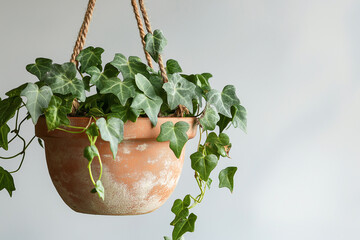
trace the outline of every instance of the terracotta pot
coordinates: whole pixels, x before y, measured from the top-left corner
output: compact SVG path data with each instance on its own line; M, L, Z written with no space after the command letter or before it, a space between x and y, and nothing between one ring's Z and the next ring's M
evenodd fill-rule
M83 149L90 144L85 133L72 134L57 130L48 132L44 118L40 118L35 128L36 135L44 140L47 164L52 181L59 194L66 204L75 211L82 213L109 215L133 215L149 213L160 207L169 197L175 188L180 176L184 159L184 149L178 160L169 147L169 142L157 142L156 139L160 132L161 124L168 121L174 122L185 121L191 126L188 132L189 140L196 135L196 118L159 118L157 126L153 128L148 118L139 118L135 123L127 121L124 126L124 140L119 144L117 156L113 159L109 144L98 137L96 144L102 157L103 167L102 183L105 189L105 201L101 200L97 194L89 193L93 187L87 167L88 161L83 156ZM84 126L88 124L89 118L82 117L70 118L72 126ZM93 159L92 170L95 179L97 179L100 170L97 159Z

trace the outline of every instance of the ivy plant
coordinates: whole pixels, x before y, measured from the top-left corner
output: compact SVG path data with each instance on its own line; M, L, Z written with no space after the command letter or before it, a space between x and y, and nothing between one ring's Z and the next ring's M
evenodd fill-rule
M41 116L45 117L48 130L64 131L76 134L82 132L88 134L89 144L82 153L88 161L88 168L93 187L91 192L95 193L102 199L106 199L106 190L101 183L102 171L101 156L95 144L98 138L108 141L114 158L117 152L118 146L123 140L124 123L128 121L136 122L138 117L148 117L153 126L157 125L158 117L196 117L199 127L199 142L196 152L190 155L191 165L200 194L194 196L189 194L181 199L176 199L171 209L174 217L170 224L173 228L172 236L164 239L180 240L185 233L194 231L197 217L191 210L204 199L206 190L212 185L212 173L222 158L230 158L231 141L225 131L230 126L246 131L246 110L241 104L233 85L227 85L221 90L213 89L210 84L212 75L208 73L196 74L185 74L177 61L172 59L166 61L167 82L163 82L162 75L142 62L140 58L131 56L127 58L118 52L110 63L103 64L101 56L104 50L98 47L87 47L77 57L78 65L71 62L57 64L46 58L37 58L34 63L26 66L26 70L37 78L37 82L24 84L5 93L6 97L0 100L0 148L7 152L9 144L18 138L22 143L22 151L12 156L0 157L2 159L21 157L19 166L15 171L7 170L0 166L0 190L6 189L11 197L15 188L13 175L19 171L25 158L26 150L35 137L27 141L21 134L21 126L27 120L31 120L35 125ZM168 122L163 123L157 141L162 142L169 142L169 147L178 159L188 138L186 132L190 127L188 123L181 121L176 123ZM167 42L161 30L155 30L153 34L149 33L145 37L146 49L156 63ZM234 188L234 176L237 170L234 165L221 170L218 176L218 186L228 188L231 193ZM93 119L87 127L70 126L69 116L85 116ZM100 176L95 180L90 169L94 159L98 160L100 167ZM20 112L25 109L25 117L20 120ZM14 127L10 127L11 118L15 122ZM177 111L180 105L186 111ZM41 139L37 141L42 145Z

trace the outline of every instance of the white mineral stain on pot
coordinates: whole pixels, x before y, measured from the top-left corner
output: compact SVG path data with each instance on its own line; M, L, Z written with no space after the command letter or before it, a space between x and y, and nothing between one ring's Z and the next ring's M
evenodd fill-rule
M136 148L136 150L141 151L143 151L147 149L148 145L149 144L143 143L145 144L138 145Z
M122 148L122 152L125 154L131 154L131 150L126 146L123 146Z

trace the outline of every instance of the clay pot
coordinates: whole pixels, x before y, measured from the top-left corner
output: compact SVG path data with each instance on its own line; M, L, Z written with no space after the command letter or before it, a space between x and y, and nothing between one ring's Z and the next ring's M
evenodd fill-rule
M77 134L72 134L57 130L48 132L44 118L40 118L35 128L36 135L44 140L45 144L46 159L50 176L55 187L64 202L75 211L82 213L109 215L133 215L149 213L160 207L169 197L173 191L180 177L184 159L184 149L178 160L169 147L169 142L157 142L156 139L160 132L160 125L168 121L174 122L185 121L191 126L188 132L189 140L196 135L196 118L159 118L157 126L153 128L148 118L140 118L134 123L129 121L124 124L124 140L119 144L118 152L114 160L108 143L99 138L96 143L102 158L103 168L102 182L105 189L105 200L100 199L97 194L89 193L93 187L87 167L88 161L83 155L84 148L90 144L85 133ZM82 117L70 118L71 125L84 127L89 123L89 118ZM100 171L97 159L93 159L92 172L96 180Z

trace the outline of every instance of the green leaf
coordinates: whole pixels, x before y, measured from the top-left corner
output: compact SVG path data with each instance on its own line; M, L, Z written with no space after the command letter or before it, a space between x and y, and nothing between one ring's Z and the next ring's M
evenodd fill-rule
M209 190L211 188L212 180L210 177L207 182L206 183L206 184Z
M153 33L147 33L144 39L146 44L145 50L151 55L155 62L158 62L159 54L161 54L164 48L167 44L167 41L164 36L162 32L162 31L157 29Z
M88 161L92 161L94 157L99 157L100 155L98 150L96 146L94 145L90 145L92 146L87 146L84 150L84 156Z
M171 240L171 238L167 236L164 236L164 240Z
M178 74L168 75L169 81L163 85L163 88L166 92L169 106L172 110L176 108L179 104L183 105L188 108L191 113L193 112L193 106L192 99L196 99L195 89L196 87L194 84L188 81L182 77Z
M216 110L212 106L208 105L205 109L205 111L203 115L199 120L201 125L204 129L205 130L214 130L218 121L220 120L220 118Z
M209 73L204 73L202 74L182 75L184 74L180 75L183 76L185 78L189 81L193 83L200 88L200 89L206 93L207 92L211 90L211 88L208 79L213 76Z
M180 220L174 227L174 229L172 235L173 240L177 240L183 235L187 232L194 232L195 228L195 222L197 218L197 217L195 214L191 213L187 219Z
M166 62L166 67L168 74L171 74L178 73L182 72L182 70L179 64L176 60L170 59Z
M100 92L102 94L111 93L115 95L120 101L121 104L125 106L126 102L129 98L133 98L135 95L135 84L133 80L131 79L127 79L123 81L116 77L113 77L113 78L102 80L101 83L102 88Z
M103 200L104 200L105 194L104 188L101 181L99 180L97 180L96 183L95 187L96 191L97 192L99 197Z
M99 131L97 125L96 127L96 123L91 123L91 124L86 130L86 134L92 137L96 137L99 136Z
M136 74L135 77L136 86L148 97L154 100L158 98L158 97L152 84L148 79L141 74Z
M0 126L2 126L6 123L12 118L14 117L15 113L20 106L22 102L22 99L19 97L10 97L1 101L0 102Z
M211 132L208 136L205 142L205 145L207 153L213 154L219 157L220 155L224 157L228 157L229 152L231 148L231 145L229 137L224 133L220 133L218 137L216 134L217 133Z
M39 117L43 112L44 111L42 110L47 108L50 102L53 95L53 94L50 87L46 86L44 86L39 89L37 85L32 83L28 83L27 87L21 92L21 96L25 96L27 98L26 107L31 116L33 123L36 124Z
M97 125L100 131L101 137L104 141L109 141L110 143L110 148L113 154L113 158L115 159L117 152L118 148L118 144L123 140L123 129L124 125L123 121L118 118L113 117L106 120L103 118L101 118L96 121L96 125Z
M8 134L10 131L10 127L5 123L4 125L0 126L0 147L6 150L8 150Z
M48 129L49 130L53 130L62 125L69 125L70 123L69 119L67 117L67 113L68 115L71 111L71 106L66 106L62 105L62 101L61 98L57 97L58 96L53 95L49 103L48 107L45 111L46 122Z
M103 110L97 107L95 107L88 110L90 111L87 114L87 116L90 116L101 117L105 116L104 112L102 111Z
M91 77L90 82L91 84L95 84L98 89L102 89L102 84L101 86L102 81L104 81L108 79L113 78L118 76L119 72L116 68L109 63L105 65L104 72L102 73L99 69L98 67L94 66L91 67L86 70L86 74L87 72Z
M217 166L218 160L217 156L213 154L207 155L205 155L201 152L196 152L190 156L191 162L191 167L200 174L201 179L205 181L208 181L208 179L212 170Z
M80 72L85 72L89 67L101 65L102 64L101 55L104 51L104 49L98 47L96 48L90 46L90 47L87 48L82 50L78 55L76 58L76 60L80 62L81 66L80 67Z
M149 98L145 95L141 93L137 93L131 105L131 108L133 108L136 110L144 110L154 127L155 125L156 127L158 117L157 117L163 102L161 98L159 97L155 98L154 100Z
M237 167L228 167L224 169L219 173L219 188L226 187L230 190L231 194L233 191L234 182L233 179L235 174L237 170Z
M240 104L240 102L236 95L235 91L235 87L232 85L226 85L221 93L217 90L213 89L209 92L208 92L206 96L207 98L207 102L215 107L218 113L220 113L227 117L231 118L232 117L231 112L231 107L236 104Z
M80 99L81 101L85 101L86 97L85 94L85 90L84 83L80 80L76 78L76 72L77 72L75 64L69 62L61 65L57 64L53 64L52 68L48 76L45 81L51 88L52 92L64 95L71 94L75 97Z
M44 150L44 146L42 140L39 138L37 138L39 144Z
M12 196L12 192L16 190L14 183L14 181L12 175L7 171L1 167L0 168L0 191L4 189L5 188L8 192L10 196L11 198Z
M173 151L176 157L179 158L181 154L183 148L188 139L188 138L187 134L186 134L190 127L188 123L182 121L178 122L174 125L175 124L169 121L164 123L161 126L161 130L159 136L157 137L157 141L162 142L166 141L170 141L170 147Z
M218 122L217 123L218 127L219 125L219 132L221 133L228 127L230 122L231 122L231 118L225 116L221 114L219 114L220 118Z
M124 55L117 53L119 54L115 54L114 60L109 63L112 65L116 68L121 72L124 79L135 79L135 75L139 73L143 75L149 79L150 75L147 70L147 65L143 63L142 62L140 58L136 57L130 56L128 61Z
M28 83L24 83L24 84L5 93L6 96L11 97L19 97L21 93L23 90L24 89L25 89Z
M51 69L52 67L52 60L44 58L37 58L34 64L30 64L26 66L26 70L37 77L40 81L43 81L46 76Z
M135 122L139 116L141 112L141 111L131 108L130 105L129 101L128 101L125 106L119 105L121 104L113 105L111 107L111 111L113 112L108 115L110 116L114 116L120 118L125 124L127 120L134 122Z
M247 119L246 117L247 113L245 108L239 104L237 104L232 107L232 123L235 128L239 128L243 130L246 134L247 121Z

